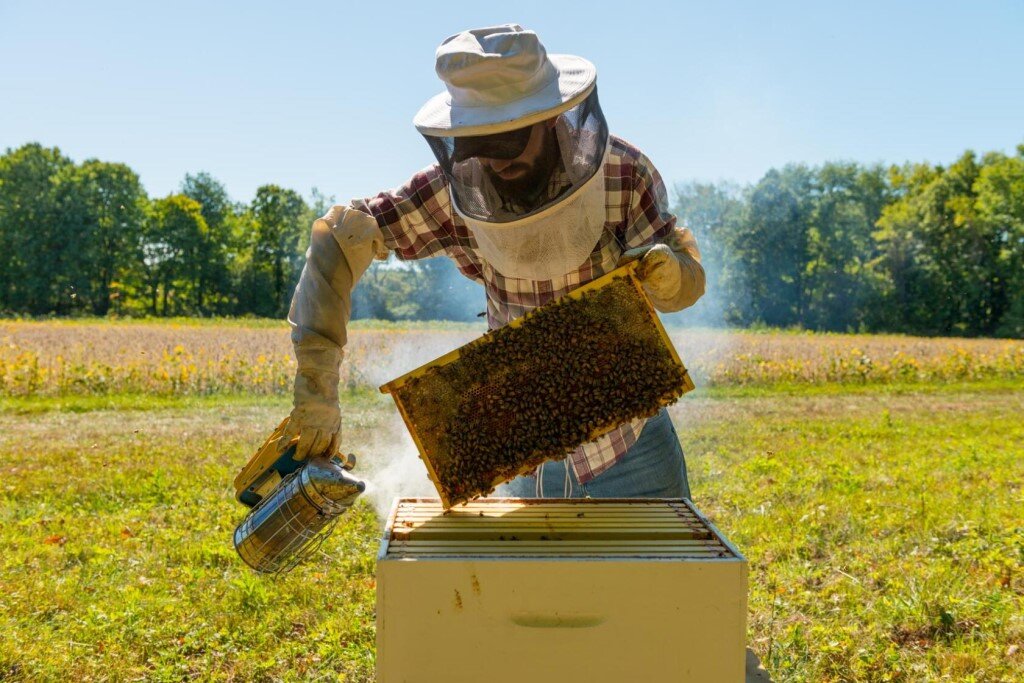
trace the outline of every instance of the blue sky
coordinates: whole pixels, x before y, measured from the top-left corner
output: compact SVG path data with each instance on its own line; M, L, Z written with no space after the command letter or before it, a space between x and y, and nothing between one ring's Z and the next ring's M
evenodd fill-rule
M258 185L273 181L307 194L312 186L343 201L394 186L433 160L410 120L422 103L442 88L433 71L434 48L448 35L469 27L514 22L536 30L550 52L581 54L597 64L601 100L613 132L642 147L670 184L691 179L753 181L774 165L844 159L863 162L952 161L965 149L1011 151L1024 137L1024 2L700 2L517 2L495 9L483 2L395 3L36 2L0 0L0 149L35 141L58 147L77 161L93 157L130 164L153 197L175 191L185 173L206 170L222 181L236 200L249 201Z

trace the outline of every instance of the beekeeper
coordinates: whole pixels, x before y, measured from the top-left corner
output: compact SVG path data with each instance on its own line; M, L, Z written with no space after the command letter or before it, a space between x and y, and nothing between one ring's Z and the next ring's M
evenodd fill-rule
M289 318L298 368L294 388L294 404L282 443L298 436L297 458L338 449L341 420L338 401L339 367L346 341L352 289L374 258L383 259L392 251L402 261L444 255L454 260L461 273L485 286L488 324L492 330L612 270L629 250L653 244L639 265L644 287L658 310L671 313L692 305L704 292L705 278L694 237L670 212L664 183L650 161L635 147L610 133L599 103L594 65L579 56L548 54L535 33L513 24L465 31L447 38L436 51L436 71L446 89L422 106L413 122L437 157L437 163L419 172L402 187L334 208L313 224L307 260L292 301ZM683 452L664 408L654 418L631 421L570 454L563 462L548 462L532 476L519 477L500 489L499 494L519 496L690 497Z

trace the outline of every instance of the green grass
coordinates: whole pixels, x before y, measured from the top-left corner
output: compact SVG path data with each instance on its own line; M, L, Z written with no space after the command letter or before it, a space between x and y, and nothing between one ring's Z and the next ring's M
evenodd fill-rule
M1024 678L1024 657L1005 654L1024 637L1024 574L1024 517L1021 513L1021 488L1024 483L1024 400L1020 393L905 395L863 394L738 400L716 420L715 410L686 438L697 478L697 503L722 525L751 561L750 639L778 680L894 680L1015 681Z
M733 399L763 397L807 396L919 395L924 396L967 393L1013 393L1024 391L1024 382L1020 379L993 378L973 381L930 382L920 381L879 383L875 382L836 383L818 384L781 382L749 385L698 387L693 395L721 399Z
M138 393L119 394L69 395L57 396L0 396L0 413L21 415L54 412L80 413L98 411L105 411L222 408L253 406L274 407L284 416L291 410L291 396L282 394L222 393L199 395L161 395ZM343 409L366 404L382 404L390 402L390 398L369 387L358 387L352 390L343 390L338 398Z
M33 323L68 326L93 325L114 326L155 325L165 327L200 327L289 330L289 325L284 318L240 317L155 317L150 316L130 317L97 317L93 316L71 317L43 316L39 317L0 317L0 323ZM487 328L486 321L482 318L478 321L465 322L440 320L402 320L394 321L375 319L361 319L350 321L348 328L352 330L398 330L451 331L474 330L484 332Z
M1024 475L1024 392L1009 384L927 389L864 388L853 391L709 390L688 396L672 410L690 465L695 502L751 561L749 642L778 681L1016 681L1024 679L1024 653L1011 648L1024 640L1024 517L1021 513ZM252 450L288 410L287 399L241 396L174 399L122 396L3 401L0 420L0 681L372 680L374 652L374 561L381 524L368 504L354 509L317 561L276 582L246 571L230 546L230 533L244 511L232 498L231 479ZM345 397L345 445L360 454L363 473L393 455L387 434L397 428L389 397L367 392Z
M0 413L24 415L58 411L74 413L113 410L150 410L256 406L273 407L285 413L290 410L291 396L284 394L222 393L204 394L161 395L141 393L116 393L54 396L0 396ZM1024 383L1018 380L992 379L969 382L931 383L918 382L879 384L808 384L778 383L774 384L714 387L698 387L689 398L734 399L797 396L880 395L933 395L997 393L1014 393L1024 390ZM344 409L365 404L384 406L392 404L391 398L368 386L357 386L340 392L340 401Z

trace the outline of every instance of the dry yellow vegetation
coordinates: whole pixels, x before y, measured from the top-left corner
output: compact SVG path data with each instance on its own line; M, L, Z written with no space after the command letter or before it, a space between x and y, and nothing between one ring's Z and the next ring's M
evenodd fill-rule
M53 322L12 321L0 323L0 394L15 396L101 395L121 393L141 393L161 395L198 395L224 393L281 394L289 392L294 366L287 326L262 323L221 325L181 323ZM672 338L699 385L720 385L955 382L1024 378L1024 340L907 337L892 335L856 335L698 330L672 330ZM483 328L439 324L435 327L358 329L352 330L340 381L348 389L377 386L478 336Z

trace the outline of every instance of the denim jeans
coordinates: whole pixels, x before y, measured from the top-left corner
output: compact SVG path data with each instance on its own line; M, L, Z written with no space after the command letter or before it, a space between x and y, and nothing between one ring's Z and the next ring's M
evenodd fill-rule
M545 462L540 468L540 486L536 475L523 475L498 487L492 496L535 498L550 498L562 497L581 498L691 498L684 456L677 434L666 409L662 408L655 417L648 419L637 441L618 462L604 472L585 484L580 484L567 460Z

